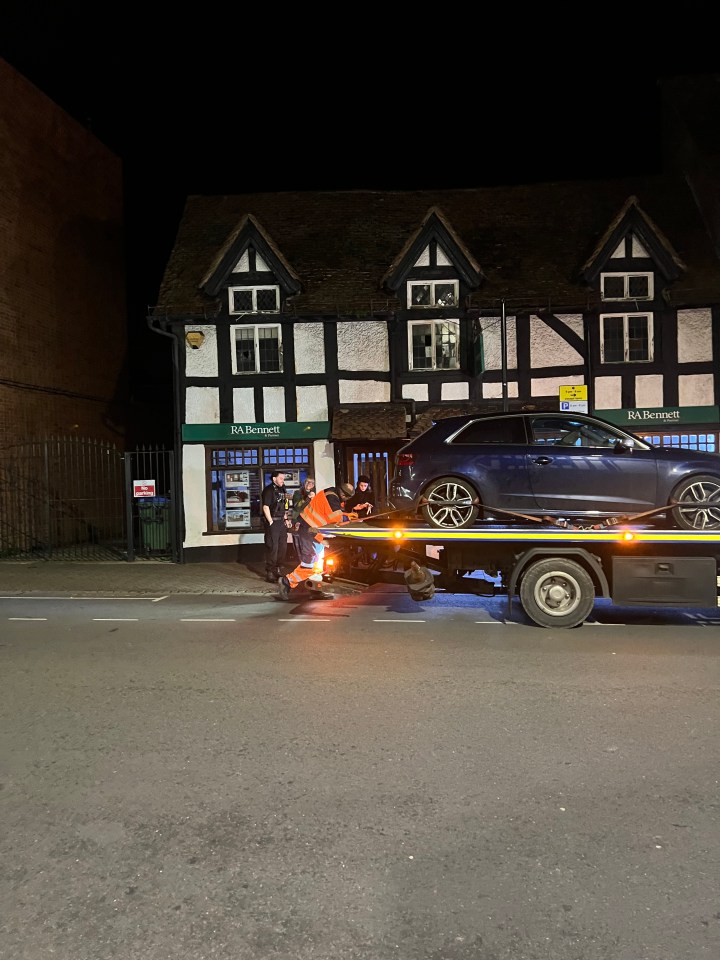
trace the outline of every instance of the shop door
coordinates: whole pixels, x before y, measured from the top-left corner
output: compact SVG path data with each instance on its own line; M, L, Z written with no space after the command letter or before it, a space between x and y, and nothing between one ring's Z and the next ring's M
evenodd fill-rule
M388 509L388 490L394 467L394 456L402 443L384 442L378 445L366 445L346 444L344 451L344 476L340 479L347 479L355 485L359 475L366 474L370 477L372 490L375 496L376 504L376 512L382 512Z

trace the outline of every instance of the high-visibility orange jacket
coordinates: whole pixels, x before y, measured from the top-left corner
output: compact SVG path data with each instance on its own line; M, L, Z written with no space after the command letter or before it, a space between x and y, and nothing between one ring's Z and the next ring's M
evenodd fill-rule
M344 515L339 494L335 488L329 487L318 492L300 514L301 519L310 526L316 528L342 523Z

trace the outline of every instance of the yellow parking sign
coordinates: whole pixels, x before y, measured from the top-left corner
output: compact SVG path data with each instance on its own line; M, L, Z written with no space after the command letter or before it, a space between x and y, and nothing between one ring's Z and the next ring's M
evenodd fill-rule
M588 413L588 390L587 385L563 385L559 387L559 406L561 411Z

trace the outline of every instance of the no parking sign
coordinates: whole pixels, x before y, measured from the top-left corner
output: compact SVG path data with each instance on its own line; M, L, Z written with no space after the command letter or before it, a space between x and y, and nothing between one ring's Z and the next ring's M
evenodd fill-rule
M143 480L133 481L133 498L154 497L156 493L156 483L154 479L152 480Z

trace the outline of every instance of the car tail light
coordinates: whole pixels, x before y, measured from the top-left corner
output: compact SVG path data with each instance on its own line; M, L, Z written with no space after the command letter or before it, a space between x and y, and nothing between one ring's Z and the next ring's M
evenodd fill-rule
M396 461L396 465L398 468L403 467L409 467L414 465L415 458L413 453L401 453L397 455Z

